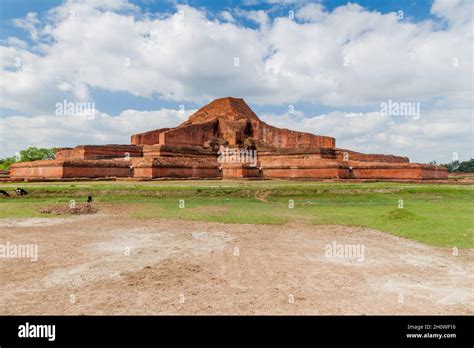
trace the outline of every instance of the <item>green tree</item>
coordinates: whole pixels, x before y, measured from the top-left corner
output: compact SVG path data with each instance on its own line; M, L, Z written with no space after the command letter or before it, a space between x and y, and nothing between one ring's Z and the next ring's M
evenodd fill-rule
M27 149L20 151L19 156L7 157L0 160L0 170L8 170L13 163L20 162L42 160L51 159L55 159L56 148L42 148L30 147Z
M16 158L14 157L6 157L8 158L0 159L0 170L8 170L10 167L10 165L16 162Z
M459 165L459 166L456 171L459 172L465 172L463 173L470 172L468 173L474 172L474 159L469 159L471 160L461 162Z
M470 159L470 160L461 162L457 160L444 165L448 168L448 172L457 172L470 173L474 172L474 159Z
M22 150L20 152L20 162L31 161L41 160L54 159L55 157L56 149L54 148L43 148L29 147L28 149Z

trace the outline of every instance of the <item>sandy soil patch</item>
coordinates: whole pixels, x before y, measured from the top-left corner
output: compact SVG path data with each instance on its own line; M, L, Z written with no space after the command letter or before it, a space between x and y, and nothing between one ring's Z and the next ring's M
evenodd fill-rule
M67 221L66 219L56 218L53 219L49 218L27 218L29 219L21 218L5 218L0 220L0 228L13 227L31 227L50 226L58 224L62 224Z
M451 249L435 248L370 229L335 226L312 226L296 223L282 226L222 224L186 221L133 219L118 211L111 209L98 214L46 219L0 219L0 244L38 244L38 262L27 259L0 259L0 314L474 314L474 250L461 250L455 257ZM363 246L363 254L354 255L331 253L329 246Z

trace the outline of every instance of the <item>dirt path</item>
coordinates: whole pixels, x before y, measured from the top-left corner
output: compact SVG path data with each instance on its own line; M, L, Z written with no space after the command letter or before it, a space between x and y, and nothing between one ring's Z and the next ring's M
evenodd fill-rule
M38 244L38 259L35 263L27 259L0 258L0 314L474 314L474 250L460 250L456 257L451 249L435 248L370 229L335 226L311 226L300 224L277 226L238 225L166 220L134 220L115 210L106 213L57 219L0 219L0 244ZM327 246L359 246L358 254L338 253Z

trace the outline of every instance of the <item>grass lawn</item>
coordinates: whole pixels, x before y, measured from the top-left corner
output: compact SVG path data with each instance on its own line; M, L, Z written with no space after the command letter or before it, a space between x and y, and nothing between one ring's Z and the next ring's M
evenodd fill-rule
M11 191L18 186L25 188L30 194L20 198L0 198L0 218L12 217L47 216L36 211L41 207L49 204L68 203L72 198L77 202L84 202L91 193L98 208L101 204L118 205L134 204L129 215L141 218L176 218L229 223L280 224L293 221L300 221L310 224L333 224L369 227L436 246L466 248L474 248L474 185L442 185L395 183L347 183L284 181L212 181L99 182L27 183L0 185L0 189Z

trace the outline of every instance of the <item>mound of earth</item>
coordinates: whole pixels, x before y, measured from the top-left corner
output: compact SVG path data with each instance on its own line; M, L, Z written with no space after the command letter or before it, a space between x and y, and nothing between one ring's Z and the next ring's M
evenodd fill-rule
M67 204L55 205L41 208L38 212L57 215L72 214L82 215L83 214L92 214L97 213L98 209L94 208L91 204L84 203L86 204L75 204L74 208Z

